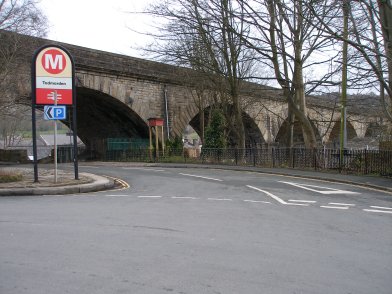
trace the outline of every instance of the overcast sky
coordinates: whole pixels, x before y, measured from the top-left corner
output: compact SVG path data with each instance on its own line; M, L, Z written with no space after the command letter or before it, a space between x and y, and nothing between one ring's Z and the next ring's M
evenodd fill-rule
M147 38L134 32L127 27L132 28L137 31L145 31L150 29L151 19L142 15L126 13L140 11L153 0L77 0L41 0L39 5L48 19L49 23L49 33L47 37L49 39L101 50L138 57L142 57L140 52L133 48L144 45L149 42Z

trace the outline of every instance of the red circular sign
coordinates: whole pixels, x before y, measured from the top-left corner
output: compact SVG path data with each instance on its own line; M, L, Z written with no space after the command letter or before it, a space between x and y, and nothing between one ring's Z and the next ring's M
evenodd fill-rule
M63 52L59 50L55 49L52 49L48 50L42 55L41 62L42 65L44 70L51 74L59 74L65 70L66 66L66 59Z

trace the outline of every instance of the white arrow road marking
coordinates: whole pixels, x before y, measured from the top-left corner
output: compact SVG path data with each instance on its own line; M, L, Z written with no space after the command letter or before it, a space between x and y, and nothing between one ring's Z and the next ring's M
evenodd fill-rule
M247 187L261 192L264 193L272 198L278 202L285 205L289 205L304 206L308 206L308 204L296 203L289 203L285 201L277 196L269 192L258 188L253 186L247 185Z
M217 181L221 181L221 182L224 180L213 178L202 176L195 175L182 173L179 173L180 175L199 178L210 180Z
M361 194L358 192L349 191L343 190L335 189L327 187L318 186L312 185L302 184L292 183L294 182L279 181L279 182L294 186L300 188L318 193L323 194ZM317 188L317 190L315 189L313 188Z

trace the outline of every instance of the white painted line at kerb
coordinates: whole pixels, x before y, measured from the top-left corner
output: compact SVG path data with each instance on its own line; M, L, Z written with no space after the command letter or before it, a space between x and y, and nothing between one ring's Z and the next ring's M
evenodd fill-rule
M179 173L180 175L199 178L210 180L223 182L222 181L224 180L213 178L202 176L195 175L182 173Z
M363 209L363 211L370 212L381 213L392 214L392 211L377 210L375 209Z
M132 195L122 194L109 194L104 196L108 197L134 197Z

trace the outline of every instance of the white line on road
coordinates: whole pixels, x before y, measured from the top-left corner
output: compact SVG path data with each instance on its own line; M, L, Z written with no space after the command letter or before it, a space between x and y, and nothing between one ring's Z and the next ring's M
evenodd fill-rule
M222 198L207 198L208 200L213 201L234 201L232 199Z
M190 199L195 200L200 198L185 196L184 197L178 196L173 196L170 198L175 199Z
M275 195L269 192L258 188L253 186L247 185L246 185L247 187L263 193L269 196L278 202L282 204L283 204L287 205L288 203L282 199Z
M302 184L292 183L294 182L279 181L279 182L294 186L300 188L314 192L327 195L332 194L361 194L357 192L356 192L341 190L331 188L327 187L318 186L312 185ZM317 188L317 190L315 189L312 188Z
M334 209L346 210L350 208L349 207L337 206L320 206L321 208Z
M154 196L150 195L152 196L136 196L139 198L162 198L162 196Z
M391 207L387 207L375 206L370 206L371 208L380 209L392 210L392 208Z
M224 180L213 178L202 176L195 175L182 173L179 173L180 175L199 178L210 180L217 181L222 181Z
M340 203L327 203L330 205L343 206L347 206L352 207L356 205L354 204Z
M252 200L243 200L244 202L257 203L271 204L271 202L266 201Z
M316 201L304 200L299 200L289 199L291 200L287 200L291 202L303 203L307 203L311 204L316 203Z
M122 167L122 169L127 170L137 170L150 171L161 172L165 172L165 170L158 169L148 168L143 168L127 167Z
M103 196L110 197L133 197L132 195L122 194L107 194L109 195L105 195Z
M392 211L387 211L372 209L363 209L363 211L370 212L383 213L392 214Z

